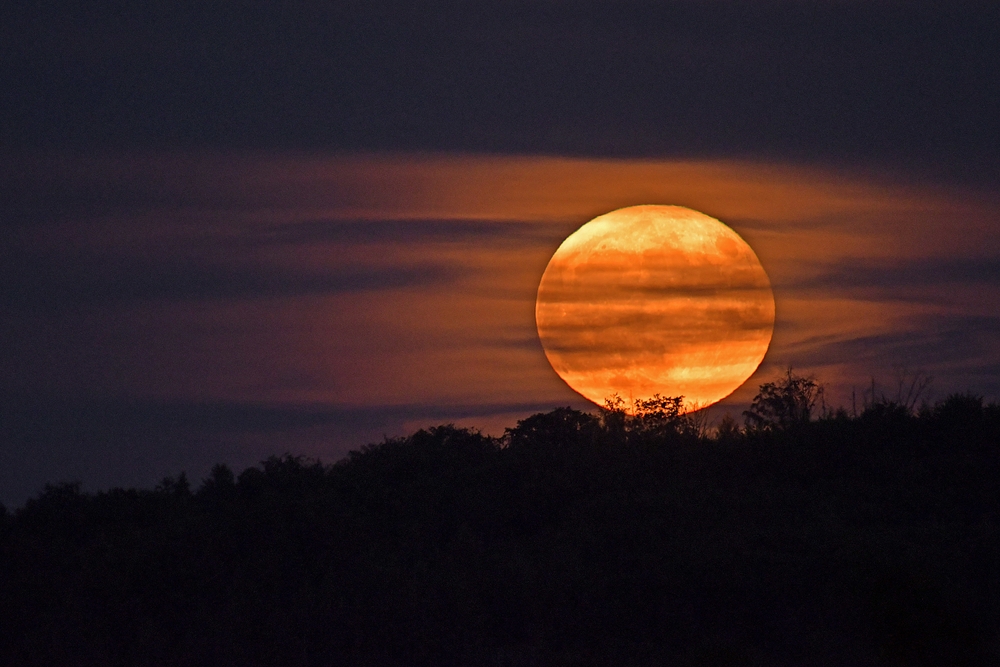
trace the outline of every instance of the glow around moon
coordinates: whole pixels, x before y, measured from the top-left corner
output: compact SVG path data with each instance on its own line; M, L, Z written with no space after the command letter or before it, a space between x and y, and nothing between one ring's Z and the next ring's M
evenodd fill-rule
M686 410L695 409L717 402L737 389L760 365L772 337L775 309L769 279L752 249L736 232L717 220L693 210L675 206L637 206L620 209L595 218L566 239L550 260L540 282L536 304L536 324L545 353L556 372L575 390L598 405L616 393L626 400L663 396L683 396Z

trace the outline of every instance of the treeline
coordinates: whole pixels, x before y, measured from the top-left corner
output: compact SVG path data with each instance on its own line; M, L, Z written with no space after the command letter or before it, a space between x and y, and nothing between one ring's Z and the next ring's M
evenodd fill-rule
M873 402L858 414L802 411L816 393L784 382L763 390L741 424L730 420L715 433L682 411L679 399L653 399L630 406L614 402L596 416L565 408L529 417L498 439L446 425L364 448L332 466L285 455L236 474L222 465L194 489L182 474L151 490L122 489L86 494L73 484L53 486L0 520L0 659L11 665L809 665L1000 665L1000 407L960 394L916 412L895 402Z

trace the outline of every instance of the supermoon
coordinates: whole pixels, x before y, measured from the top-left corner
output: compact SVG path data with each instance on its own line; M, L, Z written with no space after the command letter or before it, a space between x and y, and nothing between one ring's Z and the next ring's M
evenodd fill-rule
M727 397L750 377L762 361L772 337L775 309L770 282L754 251L737 233L718 220L690 209L676 206L645 205L620 209L595 218L570 235L552 256L539 284L535 313L538 333L548 360L561 378L576 391L600 406L615 393L629 402L657 395L682 398L685 411L705 407Z

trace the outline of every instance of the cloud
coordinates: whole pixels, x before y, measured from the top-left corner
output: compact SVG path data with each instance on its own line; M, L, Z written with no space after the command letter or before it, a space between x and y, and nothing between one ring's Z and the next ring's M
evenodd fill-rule
M458 279L459 267L429 264L410 266L333 266L317 271L246 264L228 265L181 258L173 260L165 256L141 263L131 259L84 256L45 256L20 254L16 257L7 257L0 268L4 289L0 295L0 306L8 312L42 312L54 309L136 302L217 299L242 299L320 295L400 289L445 284Z
M900 288L914 288L934 286L979 284L1000 285L1000 257L996 256L981 257L942 257L920 258L908 261L886 260L877 263L847 259L814 275L786 283L782 287L793 288L821 288L827 290L869 290L889 294L898 292Z
M896 363L918 360L924 364L938 365L977 357L985 350L977 334L990 330L982 324L996 327L1000 320L983 320L971 324L968 318L956 318L951 321L937 321L933 327L916 328L893 333L864 336L844 340L828 341L816 341L811 352L803 358L809 365L824 365L848 363L862 367L880 366L889 361ZM975 325L978 330L966 328Z
M451 405L421 404L375 405L289 404L228 401L200 401L132 398L68 398L42 394L28 395L6 394L0 412L4 417L2 430L9 436L28 437L39 432L38 425L43 422L50 432L97 431L122 433L140 430L148 434L180 431L205 434L224 433L273 432L327 425L333 425L351 431L361 428L383 428L404 420L426 419L428 426L447 420L483 415L487 416L539 409L538 403L516 402L488 404Z
M479 241L495 242L526 241L553 236L550 226L537 223L513 223L509 221L454 219L381 219L353 220L329 219L278 224L254 231L246 240L247 244L260 245L329 243L336 244L387 244L432 242L465 243Z
M933 376L935 389L944 393L969 390L981 393L994 400L999 396L1000 381L992 374L1000 365L1000 317L972 315L961 313L916 315L901 319L888 331L853 336L832 335L806 339L785 347L786 352L799 368L821 369L816 373L836 390L831 400L849 395L849 386L863 384L873 376L882 383L899 368L906 368Z
M866 173L859 178L847 172L804 165L743 160L649 159L592 159L519 155L407 154L328 154L191 152L187 154L148 151L109 153L92 156L66 154L0 161L0 207L13 218L33 223L98 223L103 216L130 217L141 223L178 226L187 220L221 227L238 220L242 226L344 222L409 220L434 225L446 220L579 224L611 210L640 203L674 204L691 207L725 221L772 229L783 225L843 223L845 214L927 211L936 203L935 193L914 192Z

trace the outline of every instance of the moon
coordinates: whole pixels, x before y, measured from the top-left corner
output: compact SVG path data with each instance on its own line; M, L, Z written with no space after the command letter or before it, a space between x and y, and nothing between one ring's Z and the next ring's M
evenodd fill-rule
M554 370L571 388L600 406L615 393L629 402L657 395L682 398L685 412L706 407L730 395L752 375L763 359L772 338L775 308L770 281L754 251L737 233L717 219L681 206L645 205L619 209L591 220L567 238L550 259L539 284L535 310L537 331L546 355Z

